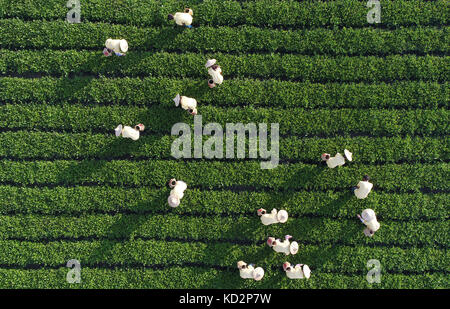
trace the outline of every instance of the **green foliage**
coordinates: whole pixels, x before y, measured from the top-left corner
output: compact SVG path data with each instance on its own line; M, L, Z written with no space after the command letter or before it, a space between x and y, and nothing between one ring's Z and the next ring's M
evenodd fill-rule
M216 25L233 26L245 24L263 27L277 27L281 26L296 27L351 26L358 27L367 26L366 16L368 11L366 3L358 0L316 1L269 0L239 1L189 0L180 2L176 0L153 1L127 0L108 2L100 0L82 0L82 21L98 21L116 23L123 23L138 26L157 26L174 24L167 20L167 14L181 11L186 7L192 8L194 12L194 26ZM431 25L445 25L448 20L448 7L445 0L432 1L414 0L383 0L382 24L388 26ZM15 17L26 19L61 19L65 18L68 10L62 5L60 0L48 0L44 2L37 0L0 0L0 18Z
M0 0L0 219L0 288L449 288L448 272L450 223L448 178L449 170L449 50L448 1L382 0L381 24L368 24L366 1L354 0L316 1L266 0L109 1L81 0L81 24L66 23L66 0ZM280 166L271 170L261 170L260 159L176 160L171 155L171 126L181 121L193 126L193 117L174 105L172 99L177 92L197 99L203 123L280 123ZM264 243L269 235L280 238L290 233L301 247L296 257L277 254ZM167 182L172 176L187 182L188 187L178 209L169 208ZM126 57L103 57L101 51L108 37L127 39L131 47ZM372 238L365 237L357 214L368 207L375 210L381 227ZM313 271L310 280L289 280L281 269L283 261L308 264ZM216 58L223 69L225 82L211 91L206 85L208 75L204 65L207 58ZM289 222L264 227L256 213L258 208L288 210ZM113 130L118 124L131 125L141 122L147 126L138 142L114 137ZM242 280L235 265L238 260L256 264L266 270L263 281ZM320 154L342 152L346 148L353 152L353 161L332 170L320 161ZM194 10L194 29L178 28L166 16L188 6ZM375 187L366 200L358 200L349 190L366 174L370 175ZM81 260L81 285L71 285L66 282L67 260ZM381 284L367 283L367 260L378 259L382 267Z

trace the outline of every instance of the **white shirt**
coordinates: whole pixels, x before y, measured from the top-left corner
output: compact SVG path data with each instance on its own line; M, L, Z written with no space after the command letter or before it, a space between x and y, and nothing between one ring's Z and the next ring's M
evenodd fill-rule
M175 23L181 26L187 25L188 26L192 24L193 18L189 13L180 12L176 12L174 16Z
M222 84L223 82L223 77L221 73L222 71L220 67L219 67L215 70L210 67L209 69L208 67L208 72L212 79L215 84Z
M175 187L171 190L170 195L178 197L180 199L182 199L184 195L184 191L186 190L187 186L187 185L185 182L181 181L177 181Z
M278 240L276 240L276 245L272 247L276 252L284 253L287 255L291 254L290 253L290 241L286 239L282 242L281 242Z
M196 109L197 105L197 101L195 99L184 96L183 96L180 98L181 102L181 107L185 110L192 109L192 110Z
M246 267L248 268L242 269L240 269L240 277L244 279L253 279L253 273L254 269L253 266L250 265Z
M268 225L276 223L278 223L277 212L276 208L271 211L271 213L267 214L267 213L261 216L261 220L264 225Z
M344 156L343 156L339 153L337 153L335 157L330 157L326 162L329 168L334 168L337 166L341 166L345 164L345 160Z
M373 184L368 181L360 181L357 186L359 187L354 191L355 195L358 199L364 199L367 197L371 190L373 186Z
M301 279L305 278L303 272L302 267L297 265L295 268L291 267L291 270L286 272L287 277L291 279Z
M133 140L138 140L140 135L140 131L128 126L124 126L123 130L122 131L122 136L125 138L130 138Z
M370 221L364 221L364 223L368 228L374 232L376 232L380 227L380 226L379 222L375 219L374 219Z

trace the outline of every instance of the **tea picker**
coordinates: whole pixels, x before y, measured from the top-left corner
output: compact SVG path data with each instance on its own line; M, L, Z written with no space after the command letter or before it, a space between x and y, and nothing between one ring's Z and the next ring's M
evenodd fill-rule
M357 186L351 188L357 198L359 199L363 199L367 198L368 194L369 194L373 187L373 184L369 182L370 178L368 175L366 175L362 178L364 179L358 183Z
M174 208L179 206L180 202L184 195L184 192L187 188L187 184L179 179L178 181L174 178L169 181L169 187L172 188L172 189L168 198L168 205Z
M360 217L359 213L357 216L360 219L362 223L366 225L366 229L364 230L364 234L369 237L372 237L376 231L380 228L380 223L377 221L375 212L371 209L364 209Z
M175 23L180 26L184 26L188 28L192 28L193 14L193 13L192 9L188 8L185 8L184 12L178 12L173 15L171 14L168 15L168 20L175 20Z
M142 124L138 124L133 128L129 126L125 126L123 127L120 123L115 129L115 134L117 138L121 135L125 138L130 138L133 140L138 140L140 136L140 132L144 130L145 128L146 127Z
M285 239L282 243L280 239L276 239L273 237L269 237L267 241L267 244L271 247L272 247L274 251L288 255L290 254L295 255L298 251L299 247L297 242L293 241L292 243L288 240L292 238L293 237L289 235L285 235Z
M264 275L264 270L260 267L254 268L254 264L246 265L248 264L242 261L239 261L237 264L240 273L240 277L244 279L253 279L256 281L258 281L262 279Z
M345 164L345 158L349 161L352 161L352 153L346 149L345 148L344 153L345 157L342 154L338 153L334 156L336 157L331 157L330 154L325 153L321 155L322 160L325 161L329 168L334 168L337 166L341 166Z
M175 106L177 106L177 108L180 104L181 106L184 110L187 110L190 114L195 115L197 114L197 102L194 98L190 98L185 96L180 96L178 93L175 98L172 100L175 102Z
M286 273L287 277L291 279L309 279L311 271L308 265L300 264L295 265L293 268L289 262L285 262L283 265L283 268Z
M267 213L265 209L258 209L257 213L261 218L261 222L265 225L269 225L277 223L283 223L287 222L288 216L288 215L287 211L283 210L277 211L276 209L272 209L271 213Z
M208 74L212 77L209 81L208 79L208 87L213 88L217 85L219 85L223 83L223 78L222 71L220 66L216 65L216 59L209 59L205 65L208 70Z
M125 56L127 51L128 51L128 44L126 40L124 39L112 39L110 38L106 40L105 45L106 46L103 51L104 56L111 56L114 52L116 56Z

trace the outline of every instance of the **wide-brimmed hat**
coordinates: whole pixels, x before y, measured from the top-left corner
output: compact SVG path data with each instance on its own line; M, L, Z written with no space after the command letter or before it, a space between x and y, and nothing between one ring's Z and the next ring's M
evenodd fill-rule
M363 210L362 214L362 218L366 221L371 221L375 219L376 219L376 217L375 212L371 209L366 209L364 210Z
M348 161L352 161L352 154L349 150L345 149L344 151L345 157L346 157Z
M175 106L176 106L178 107L180 103L180 100L181 98L179 94L177 94L175 98L172 100L175 102Z
M302 271L305 278L307 279L311 278L310 277L311 272L309 266L307 265L303 265L302 267Z
M253 270L253 279L257 281L261 280L262 279L264 275L264 270L260 267L258 267Z
M294 241L294 243L293 241L290 245L290 248L289 249L291 254L294 255L298 252L299 248L299 247L298 243Z
M216 63L216 59L210 59L206 62L205 67L208 68L215 64Z
M115 133L116 137L119 137L121 133L123 128L121 124L119 125L115 128Z
M120 41L119 45L121 52L126 53L128 50L128 44L126 40L124 39L120 40Z
M168 198L168 202L169 206L174 207L178 207L180 204L180 199L178 197L171 195Z
M280 223L285 223L288 219L288 215L287 211L283 210L279 210L277 214L277 218Z

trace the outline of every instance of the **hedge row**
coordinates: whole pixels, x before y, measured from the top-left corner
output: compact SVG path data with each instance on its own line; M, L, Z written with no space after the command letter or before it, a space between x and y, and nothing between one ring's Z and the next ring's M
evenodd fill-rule
M0 216L0 239L39 241L98 239L115 239L123 241L140 238L165 241L172 240L182 240L190 242L196 240L207 242L230 242L238 244L263 244L269 236L282 238L287 234L292 235L299 243L301 251L303 245L312 244L320 246L329 245L414 246L448 246L449 241L450 221L446 220L425 222L421 221L398 222L386 220L380 221L381 227L373 238L366 237L363 232L364 226L357 218L351 219L307 218L303 217L290 219L286 223L268 226L263 226L257 216L249 217L240 216L232 217L225 217L213 216L204 218L196 216L180 216L175 214L129 215L122 214L110 215L97 215L82 215L78 217L66 216L25 215L5 216Z
M33 288L37 289L50 288L81 289L86 288L95 289L128 288L178 289L182 288L187 289L214 288L229 289L244 288L248 289L277 288L303 289L322 288L340 288L369 289L388 288L392 289L407 288L428 289L449 288L448 275L440 273L428 273L419 275L382 273L382 279L380 283L369 284L366 278L366 274L351 275L328 273L313 272L309 280L290 280L280 271L266 272L263 280L259 281L241 279L237 270L218 270L201 267L173 267L156 270L143 268L133 269L128 268L104 269L81 268L81 284L67 284L66 277L69 269L65 267L57 269L42 269L32 270L10 269L0 269L0 285L4 288Z
M434 135L447 134L450 114L449 109L423 110L389 110L369 109L365 110L343 109L334 110L326 109L309 110L298 108L287 109L243 107L223 108L204 105L198 100L198 109L201 116L203 125L210 123L219 123L225 131L227 123L244 123L267 124L269 132L272 123L278 123L280 134L296 134L305 137L309 135L332 136L339 134L368 134L376 136L412 135ZM0 128L42 130L67 130L75 133L90 130L98 132L113 134L113 130L118 124L133 125L140 122L147 126L146 132L155 132L170 135L172 126L179 122L189 124L193 129L194 123L193 116L180 108L175 108L172 97L168 97L163 106L155 106L148 108L129 106L85 106L78 104L65 104L58 106L41 104L15 105L6 104L0 106Z
M186 29L179 27L137 28L132 26L116 25L101 23L92 23L70 24L64 21L37 21L27 22L16 19L5 19L0 21L0 47L5 48L73 49L98 49L99 58L107 38L125 38L129 43L130 48L128 53L145 50L158 51L227 52L249 53L254 52L279 52L313 54L323 53L332 54L384 54L408 52L418 52L423 53L448 51L448 27L437 29L420 27L413 29L388 30L370 29L327 29L305 30L280 30L262 29L249 26L244 26L236 28L226 27L213 28L209 27L203 27L192 29Z
M0 157L19 159L45 159L49 160L58 159L145 159L149 158L162 159L172 159L171 148L172 142L178 137L163 135L153 135L143 136L139 143L126 139L118 139L112 134L105 134L38 132L18 131L20 132L6 132L0 133ZM285 137L280 140L279 152L281 160L301 161L305 163L321 163L320 156L323 152L335 154L337 152L343 153L343 148L351 149L356 163L394 163L398 162L419 163L435 163L449 160L449 141L446 137L439 138L417 137L389 137L375 138L361 137L347 138L341 137L323 138ZM224 142L222 153L226 154L226 142ZM194 137L191 137L191 145L194 145ZM210 137L204 136L202 140L206 141ZM246 149L248 149L248 138L246 138ZM226 133L224 133L224 141L226 141ZM234 149L235 157L238 150Z
M19 74L30 73L61 74L66 75L73 73L105 74L109 76L125 76L129 77L144 76L195 77L203 77L203 88L206 88L205 81L209 76L204 66L207 58L217 58L224 71L226 79L239 77L268 78L273 78L310 81L315 82L373 82L380 81L413 80L446 81L449 74L450 57L403 55L396 55L383 57L369 56L361 56L355 57L343 56L333 57L325 56L281 55L277 54L263 55L252 54L239 56L235 55L211 54L207 56L189 53L183 54L136 52L124 57L106 58L100 52L84 51L16 51L0 50L0 72Z
M4 102L17 103L44 102L53 104L62 102L81 103L90 103L140 105L152 106L159 103L168 103L178 92L197 99L202 105L209 104L216 106L240 106L302 107L310 109L323 107L332 108L350 107L355 108L435 108L448 106L450 99L450 87L448 82L441 84L434 82L401 82L368 84L362 83L352 83L348 84L332 83L320 84L316 83L267 80L230 79L212 91L206 91L206 77L201 80L196 79L142 78L119 78L115 79L86 77L66 78L55 78L47 77L31 79L5 77L0 79L0 100Z
M94 267L98 265L105 267L122 266L141 266L164 265L179 266L197 264L213 267L225 267L234 271L238 260L250 261L265 268L269 272L281 273L282 265L286 260L299 261L310 266L313 272L363 273L367 271L366 264L369 259L379 259L384 272L408 272L421 273L429 271L445 271L449 268L446 262L450 257L450 253L446 250L442 250L431 248L415 248L406 250L398 248L374 248L363 246L350 247L340 246L329 246L301 245L298 255L287 257L282 254L277 254L265 244L256 246L240 245L235 245L228 243L216 243L210 244L199 242L192 242L188 243L180 242L148 241L136 240L126 242L104 241L59 242L41 243L10 241L0 241L0 264L5 265L11 265L15 267L25 267L29 265L39 265L46 267L65 266L69 258L79 260L82 267Z
M33 188L6 186L0 186L1 203L0 214L30 214L34 213L54 215L77 215L97 212L114 213L118 212L142 214L151 213L156 214L173 213L181 215L216 215L233 216L238 214L256 217L256 210L263 207L269 211L274 208L287 210L291 218L302 216L342 218L355 219L356 214L367 208L374 209L380 222L387 219L400 220L406 220L447 219L450 215L448 207L448 194L425 194L421 193L407 194L399 194L385 193L374 190L368 199L360 200L353 198L346 192L253 192L207 191L189 188L182 202L182 206L175 209L169 208L166 203L169 189L137 188L117 188L76 186L78 187Z
M412 191L417 191L421 189L434 190L448 190L448 186L444 180L448 177L449 163L430 164L390 164L375 166L355 165L332 169L321 166L298 163L292 164L284 164L272 169L261 169L260 162L249 161L239 162L236 158L235 161L227 162L204 160L185 162L181 161L149 160L135 162L123 160L108 161L100 160L66 161L39 161L27 162L4 160L0 160L0 182L28 185L51 184L62 185L95 184L121 186L154 186L161 187L165 186L168 180L174 177L185 180L191 187L208 188L228 188L232 186L244 186L257 189L296 190L302 189L311 190L346 190L357 184L364 174L370 175L374 184L374 190L394 190L399 192Z
M366 2L355 0L342 0L321 2L317 1L277 1L271 0L243 1L207 1L190 0L182 2L176 0L152 1L128 0L110 3L99 0L84 0L81 4L81 22L92 21L99 21L117 23L123 23L140 26L156 26L173 24L167 21L167 15L181 10L186 6L192 8L194 12L194 25L225 25L232 26L244 24L265 27L287 26L292 27L353 26L361 27L370 26L367 22L366 16L369 10L366 6ZM389 26L427 25L444 24L448 23L448 8L445 1L436 1L430 2L418 0L411 1L399 0L395 1L385 0L382 4L382 25ZM69 9L59 0L49 0L44 2L37 0L0 0L0 18L15 17L30 19L64 19Z

